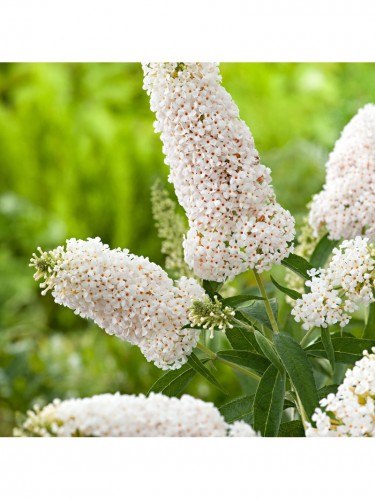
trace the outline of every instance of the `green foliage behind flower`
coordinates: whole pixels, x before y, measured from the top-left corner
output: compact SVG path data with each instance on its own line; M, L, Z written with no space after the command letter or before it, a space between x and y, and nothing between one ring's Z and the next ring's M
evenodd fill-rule
M55 305L50 296L42 301L28 265L30 255L39 245L46 249L55 247L70 237L82 238L99 236L113 247L121 245L162 265L164 259L151 217L150 188L156 178L167 179L160 139L152 132L153 117L146 94L142 89L142 73L140 64L0 64L0 323L0 435L10 435L16 412L22 412L37 402L44 404L56 397L88 396L100 392L147 392L160 371L144 360L137 349L105 334L92 324ZM238 64L221 65L224 84L241 110L241 116L250 127L262 160L271 170L278 201L300 219L312 194L320 190L324 177L324 163L342 128L359 107L375 99L375 64ZM187 390L194 395L216 401L219 407L226 397L202 380L193 382ZM220 382L231 389L231 395L239 394L243 380L236 378L230 370L223 369L218 375ZM248 278L240 277L237 282L239 289ZM286 305L280 313L287 317L290 311Z

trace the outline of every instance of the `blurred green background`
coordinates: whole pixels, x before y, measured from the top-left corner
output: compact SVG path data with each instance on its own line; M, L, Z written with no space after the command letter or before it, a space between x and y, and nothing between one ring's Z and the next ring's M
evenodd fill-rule
M17 412L24 412L35 403L45 404L56 397L88 396L96 393L120 391L124 393L146 392L162 372L143 359L138 349L104 333L94 325L75 316L72 311L56 306L50 296L42 298L27 263L38 245L46 249L55 247L70 237L84 238L98 236L111 245L125 247L160 264L164 262L151 216L149 190L156 177L167 178L168 169L164 164L160 139L153 131L154 116L149 109L148 97L142 89L142 73L140 64L18 64L0 64L0 435L11 435ZM250 127L263 163L271 168L278 201L300 220L313 193L319 191L324 179L324 164L342 128L360 106L375 99L375 64L280 64L227 63L221 65L223 83L240 108L241 116ZM191 394L220 404L227 398L198 377L187 389ZM252 389L227 369L220 369L218 377L234 396ZM237 287L254 285L247 275L237 280Z

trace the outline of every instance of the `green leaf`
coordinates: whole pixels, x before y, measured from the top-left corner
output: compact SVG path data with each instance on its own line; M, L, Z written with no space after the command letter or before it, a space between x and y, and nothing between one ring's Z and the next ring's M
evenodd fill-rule
M291 401L288 399L284 399L284 410L290 408L294 408L296 407L295 403Z
M318 404L318 397L312 369L306 354L299 344L290 336L284 334L274 335L275 347L283 363L308 417L310 418Z
M302 296L303 295L299 292L288 288L281 285L271 276L271 280L272 282L275 286L277 288L285 294L295 300L301 298Z
M327 359L328 359L332 368L332 370L334 370L335 364L335 354L332 342L332 339L328 328L325 328L321 327L321 340L325 350Z
M264 374L258 385L254 400L254 429L261 433L262 436L277 436L278 434L284 405L285 385L285 372L282 374L271 364Z
M285 370L278 355L272 343L263 335L258 331L254 331L254 335L257 342L260 348L263 353L272 364L282 372Z
M231 423L237 420L242 420L251 425L253 424L253 407L254 395L237 398L219 407L219 410L222 415L227 423Z
M270 364L268 360L264 357L260 355L250 351L244 350L223 350L216 353L217 357L221 359L229 361L238 365L250 368L257 372L263 374Z
M317 391L318 393L318 395L319 401L327 396L332 393L336 393L338 389L338 385L336 384L331 384L321 388Z
M308 270L312 269L313 266L306 260L302 257L295 254L290 254L289 256L281 261L281 264L288 268L300 276L305 280L311 279L307 272Z
M175 396L180 396L183 392L187 386L196 375L196 371L188 365L184 365L184 366L177 370L171 370L167 371L152 385L147 394L150 394L151 392L158 393L162 393L170 397ZM202 363L206 362L208 359L202 361Z
M243 316L251 321L256 321L259 325L264 325L272 331L272 326L269 319L264 302L255 302L247 306L241 307L236 308ZM278 304L276 299L274 298L269 300L271 308L274 314L276 320L277 320L278 310Z
M202 284L203 288L211 299L216 295L218 295L219 290L223 284L222 282L217 282L213 281L203 280Z
M350 332L348 331L340 330L332 333L332 338L343 338L343 337L358 338ZM316 341L318 341L317 339Z
M369 305L369 314L366 326L365 327L363 334L363 338L368 339L375 339L375 302L374 302Z
M278 437L305 437L305 431L301 420L295 420L293 421L285 422L280 425L280 427Z
M256 352L262 354L255 339L254 334L244 328L239 327L235 327L231 329L227 328L225 332L226 336L228 339L232 347L237 350L246 350Z
M226 298L221 301L223 306L228 306L236 309L239 307L256 300L261 300L261 301L265 300L264 298L256 295L252 295L249 294L245 295L239 295L232 297Z
M222 387L221 385L210 371L206 368L201 360L192 352L189 357L188 359L188 363L196 372L200 374L213 385L226 394L226 392Z
M371 348L375 346L375 339L360 339L353 337L336 337L332 336L332 343L335 354L336 363L354 364L357 361L363 357L363 350L371 350ZM322 342L319 341L306 348L306 354L310 356L321 357L325 358L325 350Z
M340 241L328 239L328 233L322 237L316 246L310 258L310 263L313 268L322 268L325 264L332 251L337 245Z

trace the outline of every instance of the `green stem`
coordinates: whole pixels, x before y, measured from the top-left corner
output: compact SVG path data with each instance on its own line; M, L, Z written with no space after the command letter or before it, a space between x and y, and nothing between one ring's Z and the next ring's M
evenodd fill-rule
M217 360L226 365L240 372L245 374L255 380L258 381L262 378L257 374L246 368L231 362L223 359L217 356L217 354L201 343L198 343L197 346L200 350L209 356L211 360Z
M254 327L241 321L236 318L231 319L231 321L233 324L237 324L241 327L252 333L254 333L255 329ZM271 342L272 340L272 334L264 329L260 330L257 328L256 330L260 332L263 336L267 337Z
M370 306L366 306L368 307L365 307L365 326L367 326L369 318Z
M315 326L311 328L310 328L304 336L301 341L300 344L302 348L306 347L308 344L310 334L314 331L315 327Z
M232 318L231 321L232 324L236 324L243 328L252 333L254 333L254 328L250 325L241 321L236 318Z
M260 275L254 270L253 271L254 275L261 294L265 301L265 305L267 313L268 316L273 330L275 334L279 334L279 329L268 298L263 282Z
M306 424L309 420L306 414L302 404L300 400L299 396L293 385L292 386L296 395L296 401L298 410L300 414L302 423L305 431L306 431L307 427Z
M246 368L229 361L221 358L217 358L219 361L231 368L248 376L254 380L258 382L260 381L261 377L256 373Z
M216 360L217 358L217 356L215 352L210 349L205 345L199 342L198 341L197 347L203 352L208 355L211 360Z

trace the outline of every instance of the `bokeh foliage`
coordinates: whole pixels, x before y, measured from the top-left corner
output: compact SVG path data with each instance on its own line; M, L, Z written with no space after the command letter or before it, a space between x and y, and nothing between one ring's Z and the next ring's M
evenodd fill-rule
M51 297L41 297L28 264L29 258L38 245L48 249L63 243L66 238L98 236L115 248L121 245L162 265L163 259L152 221L149 194L151 185L158 176L166 181L168 169L164 164L161 143L152 126L154 117L149 108L148 98L142 88L142 73L140 64L0 64L0 320L0 435L10 435L17 412L23 412L34 403L45 403L56 397L88 396L96 393L120 391L126 393L146 392L159 375L159 370L145 361L136 348L105 334L94 325L75 316L72 311L56 306ZM278 201L300 220L313 193L319 190L324 179L324 164L342 128L360 106L375 99L375 64L261 64L227 63L221 65L224 84L240 108L241 116L250 126L263 162L271 168ZM225 401L224 395L197 378L187 390L194 395L221 403ZM230 387L231 396L253 389L226 369L220 369L218 377L224 386ZM237 287L252 286L251 277L246 275L237 280ZM284 303L281 312L287 321L289 310Z

